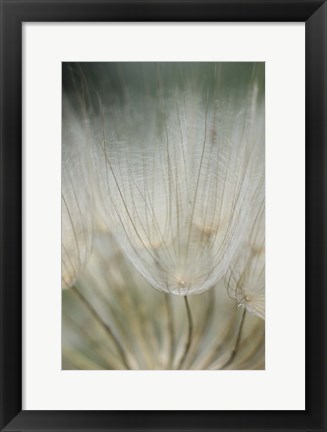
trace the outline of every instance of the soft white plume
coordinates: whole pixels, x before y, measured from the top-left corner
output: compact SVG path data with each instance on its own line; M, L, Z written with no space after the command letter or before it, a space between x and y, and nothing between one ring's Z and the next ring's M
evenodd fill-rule
M152 286L161 291L181 295L197 294L207 290L224 277L231 262L243 244L253 223L253 208L257 206L264 187L264 105L258 93L257 83L253 79L243 94L221 94L218 73L215 67L211 72L211 85L202 82L201 76L185 77L182 84L177 80L166 87L159 68L156 73L157 87L146 93L131 91L127 86L123 86L124 97L120 99L114 97L102 107L101 114L103 134L100 139L99 151L104 162L102 166L103 175L100 187L113 234L129 259Z
M262 204L254 220L254 223L248 239L244 244L237 257L229 269L226 280L228 293L233 298L237 300L239 306L244 307L250 312L253 313L263 319L265 319L265 216L264 205Z

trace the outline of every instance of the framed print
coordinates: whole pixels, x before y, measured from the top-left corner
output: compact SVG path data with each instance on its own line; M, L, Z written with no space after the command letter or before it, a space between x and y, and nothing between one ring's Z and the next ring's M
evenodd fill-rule
M264 344L265 290L264 231L264 63L238 62L135 62L67 63L62 64L63 83L62 170L62 370L125 370L263 370L265 365ZM85 81L87 88L97 87L101 100L100 112L92 103L92 94L85 98L75 79ZM98 126L102 123L103 136L96 140ZM95 76L95 84L90 84L90 76ZM85 333L85 325L91 328L90 333ZM124 295L133 286L127 300ZM103 316L111 316L111 321L103 320Z
M174 2L6 1L1 2L2 31L1 106L2 193L1 302L1 430L246 430L326 430L326 347L325 244L326 5L324 1L290 1Z

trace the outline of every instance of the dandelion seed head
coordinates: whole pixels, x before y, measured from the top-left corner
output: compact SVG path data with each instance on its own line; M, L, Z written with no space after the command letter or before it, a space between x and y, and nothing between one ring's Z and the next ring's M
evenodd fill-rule
M66 368L112 369L262 369L264 365L264 320L265 315L264 250L264 106L255 74L241 90L222 85L221 76L225 67L215 65L175 64L144 64L138 65L101 65L101 70L110 70L108 77L103 73L95 79L100 90L88 90L84 85L78 96L82 109L73 108L63 100L63 238L62 267L63 287L75 286L64 292L64 359ZM90 110L82 101L93 91Z

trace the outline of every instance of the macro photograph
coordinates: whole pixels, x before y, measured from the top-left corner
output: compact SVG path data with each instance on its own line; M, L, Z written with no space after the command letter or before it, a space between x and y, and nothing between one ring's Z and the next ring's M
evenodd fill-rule
M265 62L62 62L62 70L61 254L62 284L62 370L265 370Z

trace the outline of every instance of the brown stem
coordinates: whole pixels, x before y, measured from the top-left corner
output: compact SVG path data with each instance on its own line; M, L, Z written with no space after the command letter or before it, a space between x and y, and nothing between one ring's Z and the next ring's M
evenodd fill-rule
M188 335L187 340L184 351L178 366L178 369L181 369L183 365L190 348L192 339L193 329L193 324L191 312L187 296L184 296L185 305L187 314L188 326Z

